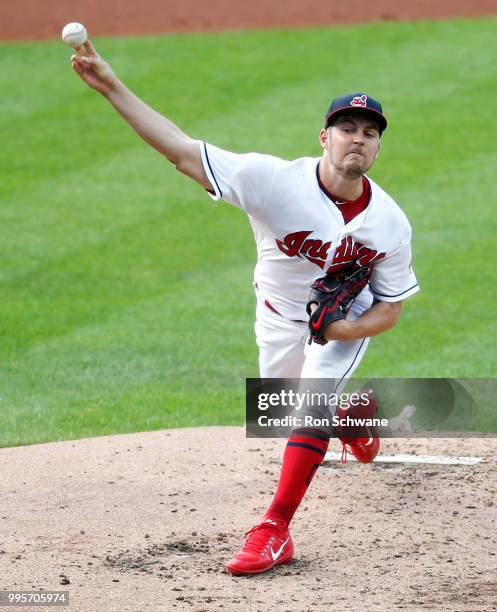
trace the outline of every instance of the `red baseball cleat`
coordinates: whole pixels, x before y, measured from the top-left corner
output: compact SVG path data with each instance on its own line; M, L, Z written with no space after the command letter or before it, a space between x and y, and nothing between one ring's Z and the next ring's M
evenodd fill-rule
M247 539L240 552L231 559L226 565L226 569L233 575L248 575L261 573L269 570L278 564L288 564L292 559L294 548L288 527L284 521L267 519L246 532Z
M363 427L355 427L337 428L338 437L342 443L342 463L346 463L347 451L349 450L356 460L362 463L369 463L373 461L379 452L380 444L379 438L375 437L369 428L365 426ZM337 415L341 418L348 416L352 418L361 418L365 419L374 418L378 408L378 402L375 394L373 390L362 390L354 393L361 396L361 401L358 405L345 408L341 407L337 407Z
M362 463L368 463L373 462L379 452L380 444L380 438L371 437L367 438L358 438L351 440L341 440L342 444L342 463L346 463L347 451L348 449L356 460Z

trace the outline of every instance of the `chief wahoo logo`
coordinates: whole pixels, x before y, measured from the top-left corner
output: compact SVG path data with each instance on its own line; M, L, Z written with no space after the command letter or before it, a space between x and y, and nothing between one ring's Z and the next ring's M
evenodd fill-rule
M367 96L365 95L360 95L362 96L358 96L354 97L350 103L350 106L357 107L366 107L367 105Z

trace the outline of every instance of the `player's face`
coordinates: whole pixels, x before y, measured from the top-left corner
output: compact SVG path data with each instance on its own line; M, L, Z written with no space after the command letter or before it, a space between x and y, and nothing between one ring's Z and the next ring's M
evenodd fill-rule
M331 127L321 131L320 139L324 152L324 156L334 168L338 174L347 179L353 180L358 178L368 171L372 165L379 149L380 143L380 136L377 124L367 117L346 115L337 119Z

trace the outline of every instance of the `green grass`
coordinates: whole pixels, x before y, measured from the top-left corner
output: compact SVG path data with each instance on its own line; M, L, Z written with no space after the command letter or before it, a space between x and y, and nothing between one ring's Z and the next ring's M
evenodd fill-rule
M223 204L215 204L135 136L104 100L84 86L70 69L68 49L56 42L0 45L0 129L2 148L0 165L0 446L189 425L243 423L245 377L257 375L251 283L255 252L251 230L243 214ZM493 102L497 96L495 19L428 23L378 24L336 28L96 40L97 47L131 88L193 136L232 150L269 152L287 158L319 154L317 136L329 99L343 92L362 89L381 99L391 124L382 141L382 153L371 175L396 198L408 214L414 229L414 266L423 291L406 303L401 323L393 331L373 340L357 376L416 376L495 377L496 241L495 137L497 121ZM496 430L495 417L489 415L484 427Z

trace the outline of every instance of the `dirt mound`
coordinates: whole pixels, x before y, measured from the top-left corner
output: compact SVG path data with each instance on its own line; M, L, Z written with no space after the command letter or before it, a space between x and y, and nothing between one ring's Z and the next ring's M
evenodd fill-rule
M495 498L497 469L496 439L382 441L383 454L410 452L418 454L479 455L485 460L474 466L324 464L291 525L296 551L294 563L258 577L234 578L225 572L224 564L243 542L243 533L257 522L270 500L278 478L284 440L246 440L243 428L182 429L21 447L0 450L0 499L0 554L3 590L69 590L71 611L112 610L308 610L344 609L491 610L497 606L497 580L495 576L497 543Z

